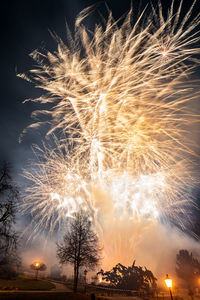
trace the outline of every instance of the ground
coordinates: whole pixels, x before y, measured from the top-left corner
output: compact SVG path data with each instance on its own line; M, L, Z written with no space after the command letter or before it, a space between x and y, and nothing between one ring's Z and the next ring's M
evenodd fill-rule
M58 282L45 280L36 280L32 278L23 276L19 276L19 277L13 280L4 280L0 279L0 299L3 300L53 300L57 299L62 300L89 300L91 296L87 296L82 294L73 294L72 291L63 284Z
M11 280L0 279L0 290L50 290L56 287L54 283L44 280L35 280L35 279L24 276L19 276L15 279Z
M4 292L0 294L0 299L3 300L58 300L88 300L92 299L88 296L81 294L74 294L71 292L67 293L59 292L58 293L54 292L32 292L34 291L30 292L26 291L28 292L8 292L6 293Z
M114 295L107 295L105 291L100 292L88 285L85 294L85 285L79 283L78 289L78 293L74 294L72 291L72 284L68 283L67 286L63 283L59 282L46 280L42 279L36 280L32 278L25 276L20 276L14 280L4 280L0 279L0 299L3 300L54 300L58 299L61 300L91 300L90 293L95 293L96 297L95 300L139 300L143 299L148 300L170 300L169 293L166 291L161 293L153 298L151 297L145 297L141 298L132 296ZM174 300L192 300L188 295L188 294L185 290L183 296L182 293L183 291L179 290L174 292ZM194 300L200 300L200 295L193 297Z

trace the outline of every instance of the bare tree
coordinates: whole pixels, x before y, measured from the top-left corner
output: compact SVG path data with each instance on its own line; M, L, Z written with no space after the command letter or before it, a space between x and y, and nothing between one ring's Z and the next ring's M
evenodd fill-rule
M16 232L14 231L13 226L15 222L16 206L19 194L17 189L13 183L8 165L4 162L0 171L0 273L4 273L2 274L5 275L5 271L7 271L13 263L18 264L19 262L19 258L16 251L17 251L18 236Z
M74 292L77 292L77 287L80 267L85 267L89 269L93 269L98 263L100 258L99 253L100 249L97 235L93 232L91 223L89 220L87 215L81 211L81 212L76 213L70 224L68 231L65 235L61 244L57 244L57 256L61 264L72 264L74 268Z

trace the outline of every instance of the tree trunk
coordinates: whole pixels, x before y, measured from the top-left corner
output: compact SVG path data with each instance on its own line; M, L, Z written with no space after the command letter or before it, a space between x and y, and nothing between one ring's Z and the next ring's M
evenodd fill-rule
M73 290L75 294L77 291L78 278L77 277L77 266L75 261L74 266L74 283Z
M78 284L78 282L79 270L79 266L77 264L77 268L76 273L77 271L76 276L76 288Z
M79 272L79 267L76 262L75 264L74 262L74 283L73 290L75 294L77 291L78 280Z

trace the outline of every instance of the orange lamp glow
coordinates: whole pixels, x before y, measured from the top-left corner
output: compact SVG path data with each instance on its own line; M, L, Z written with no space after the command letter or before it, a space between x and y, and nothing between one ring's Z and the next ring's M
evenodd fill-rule
M172 279L169 278L167 274L166 277L165 281L166 285L168 288L172 288Z
M39 261L38 263L37 261L35 264L35 268L36 266L38 268L40 265Z

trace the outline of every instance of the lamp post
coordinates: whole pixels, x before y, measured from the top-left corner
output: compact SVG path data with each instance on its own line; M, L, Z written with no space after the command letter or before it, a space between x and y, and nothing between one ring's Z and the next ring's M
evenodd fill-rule
M87 273L88 272L85 268L84 272L84 276L85 284L85 294L86 292L86 287L87 279L86 281L87 277L86 279Z
M38 278L38 271L40 267L40 263L39 262L35 262L34 264L36 273L36 281Z
M168 276L168 274L166 274L166 278L165 281L166 285L169 289L169 293L170 293L171 300L173 300L173 297L171 289L172 287L172 278L171 280Z

